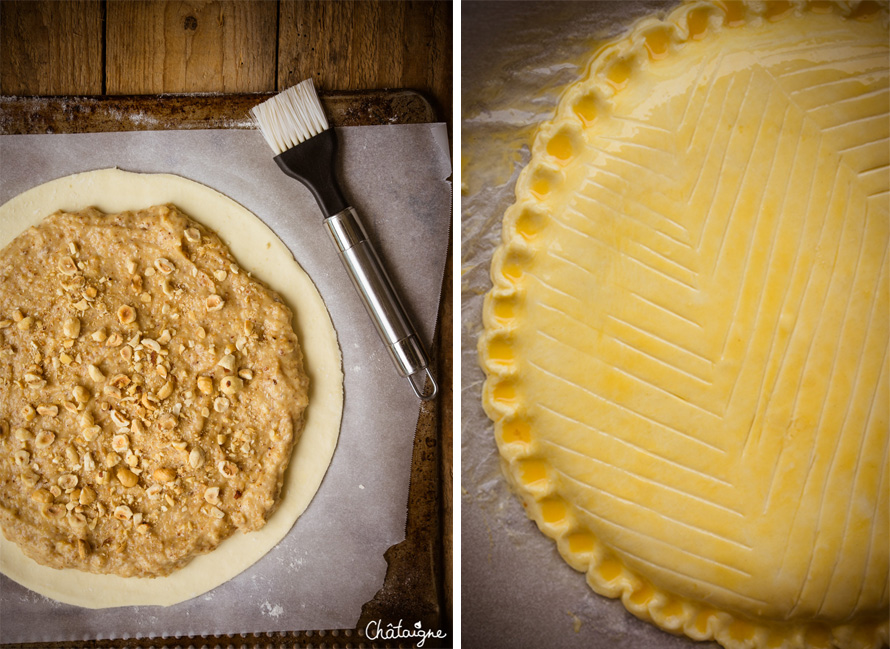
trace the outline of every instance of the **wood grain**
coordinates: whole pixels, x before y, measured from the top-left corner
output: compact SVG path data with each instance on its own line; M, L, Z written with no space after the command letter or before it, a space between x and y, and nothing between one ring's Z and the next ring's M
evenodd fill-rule
M107 3L107 93L112 94L140 94L198 92L253 92L274 90L277 28L277 5L273 2L213 1L182 1L178 2L118 0Z
M59 2L35 2L11 0L0 2L0 43L2 47L0 58L0 94L28 95L102 94L103 90L102 6L99 2L86 0Z
M249 117L249 109L276 93L229 94L167 95L161 100L153 96L137 95L90 97L0 97L0 135L12 134L128 131L168 129L182 130L216 128L239 129L254 129L255 125ZM322 95L320 99L331 126L357 126L375 124L423 124L435 121L436 115L427 100L415 92L406 90L378 91L355 91Z
M278 86L280 90L311 76L319 88L331 90L400 87L421 91L435 101L437 110L450 122L451 112L451 4L444 2L393 2L382 0L345 0L338 2L281 0L279 23Z

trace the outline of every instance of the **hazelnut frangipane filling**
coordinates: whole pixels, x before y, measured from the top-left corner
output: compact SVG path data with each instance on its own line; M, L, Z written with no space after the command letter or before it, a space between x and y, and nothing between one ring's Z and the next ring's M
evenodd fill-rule
M240 269L218 237L171 205L110 215L91 208L75 213L57 212L16 238L0 254L0 524L5 535L38 562L49 566L131 576L159 576L183 566L193 555L208 551L236 530L251 531L262 527L277 505L283 476L302 426L308 386L290 311L280 298Z

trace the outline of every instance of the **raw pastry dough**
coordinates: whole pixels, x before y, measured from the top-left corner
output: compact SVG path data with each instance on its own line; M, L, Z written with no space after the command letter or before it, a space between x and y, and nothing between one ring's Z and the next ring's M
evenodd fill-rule
M0 571L27 588L66 603L92 608L132 605L170 605L195 597L231 579L261 558L285 536L313 498L328 468L337 442L343 405L343 378L339 347L330 317L315 286L274 233L253 214L229 198L201 184L176 176L161 174L136 174L114 169L104 169L61 178L33 188L0 206L0 249L21 232L57 209L76 210L92 205L106 212L118 212L161 203L172 203L222 236L242 267L252 272L296 308L294 328L304 349L306 370L310 377L310 398L303 435L294 453L283 490L281 506L260 531L250 534L234 534L210 554L198 556L182 570L162 579L127 579L110 575L96 575L73 570L60 571L41 566L24 556L15 544L0 538Z
M731 647L879 647L888 635L888 360L890 172L888 168L888 39L886 6L825 3L700 2L687 3L662 20L650 17L596 53L583 80L565 91L554 119L540 128L503 224L503 242L495 253L479 351L487 377L483 394L508 479L543 532L555 539L564 558L601 594L621 598L629 611L670 631Z

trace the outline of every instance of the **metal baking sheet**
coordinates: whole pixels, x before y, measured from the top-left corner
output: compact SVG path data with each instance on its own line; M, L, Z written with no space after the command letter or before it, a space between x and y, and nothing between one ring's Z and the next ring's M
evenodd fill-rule
M55 603L0 576L0 639L7 643L191 635L215 635L317 629L354 628L364 604L380 589L386 569L384 551L404 538L412 448L419 403L407 382L398 376L323 229L320 214L308 190L279 171L263 138L254 130L197 130L43 135L7 135L0 138L0 203L46 180L86 170L114 166L130 171L174 173L201 182L235 199L267 223L285 243L316 284L331 314L343 354L346 401L338 448L317 496L286 538L262 560L237 577L205 595L171 607L134 607L96 611ZM343 181L407 306L426 345L431 345L449 237L451 194L451 168L445 124L347 127L339 130Z

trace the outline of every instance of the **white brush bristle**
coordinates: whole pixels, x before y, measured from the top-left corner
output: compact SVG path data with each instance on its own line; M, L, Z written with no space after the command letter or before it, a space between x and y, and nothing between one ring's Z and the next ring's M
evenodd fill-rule
M329 125L311 79L306 79L251 109L250 112L269 145L277 155L328 129Z

